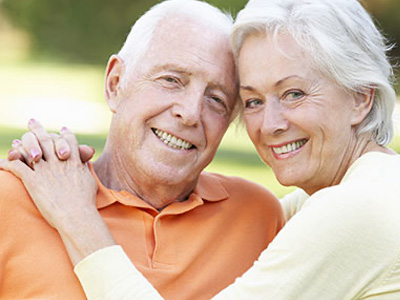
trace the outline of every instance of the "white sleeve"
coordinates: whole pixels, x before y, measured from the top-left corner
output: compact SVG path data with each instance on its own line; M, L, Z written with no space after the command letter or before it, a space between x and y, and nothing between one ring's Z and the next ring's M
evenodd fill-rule
M299 188L284 196L283 198L279 199L282 207L286 222L287 221L289 221L302 207L305 202L309 197L309 195L303 190Z
M259 299L268 300L299 300L322 299L327 300L350 299L362 299L359 294L365 291L375 280L379 280L385 269L393 268L392 263L397 251L390 242L397 239L387 237L392 231L393 224L387 217L386 208L377 201L363 201L363 208L359 205L361 201L357 201L339 194L334 195L340 198L324 197L323 192L320 197L311 197L299 212L289 221L255 263L253 267L231 285L213 298L213 300Z
M80 281L88 300L152 300L163 299L160 295L141 273L135 267L120 246L113 246L101 249L93 253L81 261L75 266L74 270L77 276Z

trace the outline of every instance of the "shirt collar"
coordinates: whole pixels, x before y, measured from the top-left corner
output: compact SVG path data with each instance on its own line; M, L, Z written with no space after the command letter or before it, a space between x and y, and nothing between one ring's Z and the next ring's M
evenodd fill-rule
M188 199L182 202L176 202L172 203L167 207L162 210L164 211L171 211L182 212L190 210L204 203L204 201L215 202L224 200L229 198L229 194L223 186L220 179L217 175L211 173L201 172L198 182L193 192L189 195ZM152 210L156 211L156 209L138 197L126 191L117 191L106 188L101 182L94 171L93 166L90 162L89 167L98 184L97 199L96 205L98 209L101 209L118 202L122 204L140 208Z

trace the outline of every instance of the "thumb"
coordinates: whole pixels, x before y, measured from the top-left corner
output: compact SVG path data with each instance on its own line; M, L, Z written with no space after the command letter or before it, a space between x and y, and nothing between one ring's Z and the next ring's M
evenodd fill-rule
M95 154L95 150L94 148L87 145L81 145L77 148L79 148L79 152L81 160L84 163L88 162L94 155Z
M7 171L12 173L23 181L25 179L33 173L33 170L24 163L19 160L9 161L6 159L0 159L0 169Z

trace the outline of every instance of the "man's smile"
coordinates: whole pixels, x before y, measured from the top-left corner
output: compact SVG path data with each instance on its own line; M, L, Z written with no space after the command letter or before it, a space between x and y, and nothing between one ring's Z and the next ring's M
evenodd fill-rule
M167 145L175 149L186 150L188 150L192 148L195 148L195 146L189 142L170 134L161 130L154 128L152 128L152 130L158 138L162 141Z

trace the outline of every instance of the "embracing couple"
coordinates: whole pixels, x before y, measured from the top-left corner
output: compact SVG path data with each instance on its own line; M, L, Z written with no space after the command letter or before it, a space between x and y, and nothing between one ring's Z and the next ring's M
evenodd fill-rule
M95 163L86 162L93 156L92 148L78 144L73 134L65 127L56 135L47 133L37 120L30 120L28 133L14 143L7 159L0 162L0 216L0 299L188 299L254 299L293 300L400 299L400 156L386 146L393 137L392 114L396 99L392 84L393 71L386 53L389 47L367 12L357 0L250 0L235 20L207 3L194 0L167 0L153 7L136 22L119 53L110 57L106 70L105 97L113 116L105 148ZM250 137L263 161L270 166L281 184L298 186L298 190L279 200L263 187L239 178L202 172L212 159L228 126L237 115L243 119Z

